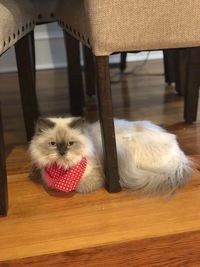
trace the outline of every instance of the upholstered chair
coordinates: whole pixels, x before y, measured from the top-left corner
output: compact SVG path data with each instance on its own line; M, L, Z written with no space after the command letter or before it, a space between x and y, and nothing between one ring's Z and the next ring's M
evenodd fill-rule
M27 134L28 140L31 136L33 130L31 122L36 118L31 116L32 114L37 115L37 102L35 93L34 88L34 80L32 68L33 52L31 43L32 35L31 33L35 25L35 12L33 7L30 1L24 0L19 1L9 0L0 0L0 55L4 54L11 47L15 45L16 52L16 56L18 68L21 97L23 112ZM7 194L7 184L6 169L4 149L3 133L1 115L0 117L0 215L6 215L7 211L7 205L8 201ZM32 110L32 112L28 111Z
M104 0L61 0L58 10L58 18L62 27L69 35L74 37L77 42L80 41L91 50L95 58L97 86L97 92L101 127L105 158L105 172L107 180L107 187L110 192L115 192L120 190L117 161L115 138L113 121L112 102L111 96L108 59L109 55L116 52L155 50L174 48L196 47L200 45L200 18L199 14L200 10L200 4L199 0L174 1L144 0L127 1L125 0L114 0L110 1Z
M57 0L23 0L19 1L13 0L0 0L0 55L7 51L12 45L15 45L15 50L17 63L21 97L23 113L24 117L27 139L30 140L34 133L35 123L39 115L36 93L35 55L34 34L34 27L37 25L56 21L56 7L59 1ZM66 45L68 53L68 63L69 87L74 89L69 91L70 97L71 111L72 115L82 115L83 97L82 76L80 62L80 58L79 43L75 42L69 38ZM8 199L6 170L4 150L3 133L2 124L0 119L0 203L0 215L6 215L8 204L7 206Z

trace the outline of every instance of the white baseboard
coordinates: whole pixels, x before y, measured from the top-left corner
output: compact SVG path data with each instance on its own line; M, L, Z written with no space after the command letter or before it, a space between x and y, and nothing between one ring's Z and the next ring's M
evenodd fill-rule
M46 25L38 26L35 31L35 36L36 58L36 68L39 70L59 68L65 67L67 66L64 42L62 31L61 32L60 28L54 23L47 26ZM7 72L12 72L17 70L15 57L14 48L11 48L5 53L1 56L0 61L0 73ZM127 57L127 62L134 61L138 61L145 60L147 56L148 52L142 52L140 53L129 53ZM156 59L160 59L163 57L161 51L154 51L150 53L148 60ZM110 63L118 63L120 59L118 54L110 56Z

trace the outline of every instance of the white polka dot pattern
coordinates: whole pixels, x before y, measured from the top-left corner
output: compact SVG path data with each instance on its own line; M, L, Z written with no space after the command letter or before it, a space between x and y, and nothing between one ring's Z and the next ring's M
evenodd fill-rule
M69 192L75 189L81 178L82 177L87 165L87 161L86 158L82 158L82 159L78 164L71 168L67 169L61 168L56 165L58 164L55 164L48 166L44 169L44 177L48 185L52 187L60 190L65 192Z

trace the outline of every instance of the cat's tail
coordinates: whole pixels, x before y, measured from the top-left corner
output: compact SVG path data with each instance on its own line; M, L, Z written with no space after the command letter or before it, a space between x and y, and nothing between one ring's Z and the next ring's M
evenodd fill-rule
M148 170L137 168L137 167L129 169L129 171L124 172L125 169L119 170L120 174L120 182L122 187L127 188L134 190L138 190L148 195L157 195L174 194L177 190L185 185L192 173L192 167L193 165L191 160L181 151L179 151L179 158L172 159L173 162L170 162L169 165L164 168L153 170Z

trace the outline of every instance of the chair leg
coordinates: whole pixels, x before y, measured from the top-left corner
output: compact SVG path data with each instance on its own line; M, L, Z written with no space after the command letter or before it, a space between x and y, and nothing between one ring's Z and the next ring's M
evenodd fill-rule
M108 56L98 56L100 57L95 57L96 63L97 90L98 103L99 107L99 112L101 129L103 146L104 152L104 163L106 179L106 186L109 192L119 192L121 189L119 182L119 180L116 146L114 126L113 119L112 102L110 82L109 65Z
M4 148L4 144L3 131L1 114L0 112L0 216L5 216L7 215L8 205L8 196L7 181L6 166L6 162Z
M174 56L175 50L173 49L165 49L167 50L163 50L163 59L164 67L165 81L167 84L171 84L171 83L175 82L175 77L174 60Z
M65 40L66 51L68 66L69 91L70 103L70 107L71 115L76 116L80 116L83 114L84 98L83 86L82 77L82 72L80 62L80 52L79 41L74 38L66 32L64 32Z
M30 141L34 133L35 123L38 117L38 108L36 92L35 83L35 63L34 44L33 46L34 39L33 32L28 34L21 39L15 44L15 48L16 58L18 70L18 74L20 89L22 105L24 118L27 137L28 141Z
M123 72L126 68L126 63L127 53L126 52L122 52L121 54L120 52L120 71Z
M187 56L188 50L189 49L176 49L174 53L174 64L175 76L176 90L178 93L178 94L183 96L185 91L186 81L186 70L187 60L188 54Z
M184 98L185 98L184 107L184 118L186 122L191 123L195 121L196 121L198 108L199 89L200 83L200 47L196 47L198 48L192 48L188 49L188 54L186 72L186 84Z
M94 57L90 49L84 45L81 47L83 47L84 63L85 82L86 86L86 94L89 96L95 95L95 70Z

